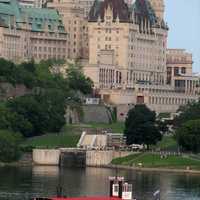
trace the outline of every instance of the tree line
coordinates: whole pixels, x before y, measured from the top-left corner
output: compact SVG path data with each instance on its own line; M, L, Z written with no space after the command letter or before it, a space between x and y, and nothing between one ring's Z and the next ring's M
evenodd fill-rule
M53 60L42 61L36 64L34 61L26 62L19 64L18 65L4 59L0 59L0 84L5 82L10 83L14 86L17 84L23 84L32 91L24 96L13 97L0 101L0 129L2 132L0 135L0 141L4 141L4 142L0 142L0 149L5 141L5 135L8 136L8 130L13 136L14 140L19 133L23 137L31 137L41 135L50 132L59 132L65 123L65 113L67 105L72 103L81 105L81 99L82 95L91 94L93 85L92 81L84 75L81 68L78 63L68 65L65 76L59 73L51 73L51 67L54 65L63 64ZM0 150L0 159L2 150Z

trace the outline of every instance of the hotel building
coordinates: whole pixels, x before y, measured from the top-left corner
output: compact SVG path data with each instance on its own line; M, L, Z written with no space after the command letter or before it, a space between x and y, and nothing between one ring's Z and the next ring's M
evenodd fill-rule
M67 45L67 34L64 28L61 17L56 10L33 8L27 8L23 6L20 6L16 0L1 0L0 3L0 57L17 62L33 59L39 61L43 59L55 58L56 59L64 59L68 57L66 49Z
M96 0L90 10L88 26L89 42L89 62L84 68L85 74L91 78L94 82L96 90L98 90L101 97L107 103L126 106L132 104L144 103L150 108L158 112L175 112L181 106L198 99L197 79L192 73L192 59L191 55L182 50L167 50L168 27L163 18L164 14L164 4L162 0L136 0L134 4L128 6L123 0L108 0L100 1ZM185 60L174 62L173 58L177 59L183 56Z

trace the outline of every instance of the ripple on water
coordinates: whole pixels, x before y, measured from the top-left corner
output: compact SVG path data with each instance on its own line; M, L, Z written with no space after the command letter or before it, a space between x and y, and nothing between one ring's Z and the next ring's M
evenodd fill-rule
M34 168L26 167L5 167L0 169L0 200L27 200L33 197L56 195L56 188L59 184L62 185L64 194L68 196L104 195L108 194L108 176L116 175L116 170L95 168L77 169L62 169L60 170L56 167L32 167ZM200 175L191 175L170 173L146 172L138 172L127 170L119 170L117 175L123 176L130 182L133 184L133 189L134 197L140 200L153 200L153 192L160 188L161 191L161 200L200 200Z

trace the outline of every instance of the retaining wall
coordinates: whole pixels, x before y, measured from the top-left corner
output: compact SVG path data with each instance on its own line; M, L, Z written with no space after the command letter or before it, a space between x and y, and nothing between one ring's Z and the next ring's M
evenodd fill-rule
M96 122L101 123L109 123L109 115L108 111L104 105L84 105L83 108L84 117L83 122L86 123Z
M75 167L92 166L104 166L108 164L112 161L112 159L119 157L123 157L134 153L132 152L121 151L116 151L110 150L106 151L90 150L85 151L78 149L66 149L52 150L38 149L34 149L33 152L33 163L37 165L57 165L61 164L61 166L67 166L67 167L71 166Z
M33 152L33 160L34 164L43 165L59 165L60 154L60 150L54 149L49 150L45 149L34 149Z
M123 157L133 153L134 152L118 151L111 151L113 150L105 151L100 151L92 150L90 151L86 151L86 166L103 166L108 164L112 162L111 161L115 158L119 157Z

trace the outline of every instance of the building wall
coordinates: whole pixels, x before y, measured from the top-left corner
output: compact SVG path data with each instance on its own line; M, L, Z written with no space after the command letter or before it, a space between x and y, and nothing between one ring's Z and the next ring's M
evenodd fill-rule
M43 59L55 58L58 59L64 59L68 57L66 50L67 43L67 39L65 34L62 34L58 35L57 33L39 32L31 32L28 30L16 30L8 28L0 27L0 40L1 44L0 49L0 56L12 61L17 62L25 61L34 58L35 61L39 61Z
M89 13L92 6L94 2L94 0L79 0L79 4L84 10L84 17L87 18L88 18Z
M37 61L44 59L42 60L44 60L52 58L59 59L65 59L68 57L67 46L67 40L66 35L62 34L64 35L60 34L58 37L57 33L38 33L32 32L30 35L31 56L32 57Z
M68 57L71 59L83 58L87 58L88 56L88 36L87 31L88 31L86 18L84 16L84 10L77 1L66 0L62 1L54 0L53 1L48 3L46 7L51 8L58 10L62 17L63 22L66 30L68 34L68 38L69 38L67 46L68 46Z
M134 23L121 23L117 21L113 24L113 11L109 6L105 12L104 21L102 22L89 22L89 65L97 65L99 73L99 85L96 86L101 88L122 87L130 87L139 82L149 82L152 84L159 84L164 85L166 81L166 43L167 31L162 29L152 29L153 34L147 34L149 27L139 30L139 26ZM96 80L92 76L91 79Z
M30 8L20 7L18 3L14 0L7 4L0 2L0 6L2 9L6 6L11 10L6 15L0 14L0 18L4 18L4 23L0 23L0 56L6 59L11 60L15 62L20 62L29 60L33 58L37 61L51 58L60 59L64 59L68 57L67 50L66 52L67 44L67 35L65 31L60 17L56 11L48 9Z
M172 85L177 92L183 92L187 94L198 94L199 90L198 86L199 84L199 80L198 76L193 74L192 67L193 62L192 58L192 54L191 54L187 52L183 49L168 49L167 52L167 84L168 84Z

